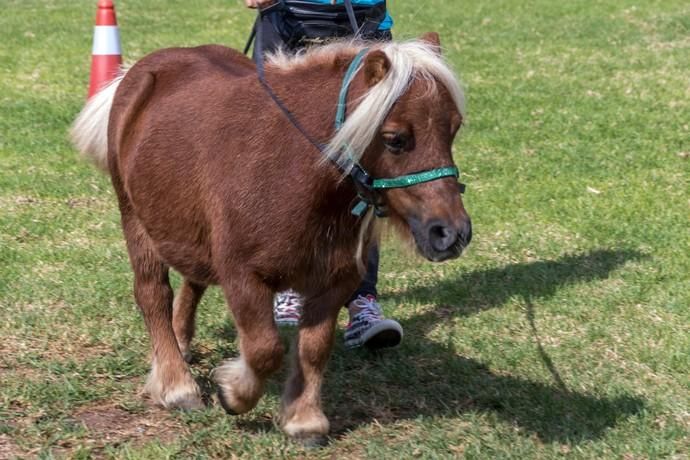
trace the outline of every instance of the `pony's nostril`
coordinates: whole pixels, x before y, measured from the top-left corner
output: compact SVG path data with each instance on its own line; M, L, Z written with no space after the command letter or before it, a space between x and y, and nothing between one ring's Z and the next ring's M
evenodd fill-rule
M456 243L458 238L458 234L450 228L442 225L432 225L429 230L429 240L434 250L439 251L446 251Z

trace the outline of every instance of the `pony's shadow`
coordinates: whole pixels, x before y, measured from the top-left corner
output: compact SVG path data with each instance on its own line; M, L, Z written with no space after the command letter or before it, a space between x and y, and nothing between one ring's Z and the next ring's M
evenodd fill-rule
M386 294L387 298L400 302L412 300L438 302L441 311L433 310L403 322L406 331L412 331L398 352L389 352L377 357L363 352L354 354L337 348L334 352L324 388L324 399L334 433L340 435L358 426L375 420L379 423L392 423L398 420L422 416L449 417L466 412L490 413L507 422L517 426L528 435L537 435L542 441L575 442L598 438L621 419L639 413L644 406L643 399L633 395L602 397L569 389L559 373L555 364L543 348L534 320L534 299L551 297L564 285L607 278L612 270L628 261L640 259L644 256L636 251L597 250L593 252L566 256L556 260L514 264L499 268L472 272L453 280L444 280L433 286L414 287L403 292ZM493 373L486 365L476 360L459 356L450 342L446 344L424 338L441 321L449 321L501 306L513 296L522 296L527 306L527 318L534 337L538 355L553 378L553 385L529 381L524 378Z
M564 256L556 260L542 260L525 263L519 263L467 273L456 279L446 279L435 284L413 287L402 292L386 293L386 298L396 302L434 302L453 317L466 316L504 305L507 300L513 297L520 297L526 300L551 297L563 286L597 280L606 279L613 270L629 261L639 260L646 257L637 251L601 249L585 253ZM432 327L436 324L438 316L433 313L429 315L415 318L413 322Z
M402 292L384 293L387 299L397 303L434 301L438 307L402 322L408 336L398 350L375 355L365 352L350 352L337 345L332 355L323 390L324 407L334 436L342 436L348 431L375 421L380 424L393 423L402 419L415 419L421 416L450 418L468 412L491 414L519 428L528 436L535 435L544 441L577 442L598 438L624 418L638 413L644 408L644 400L634 395L602 397L569 389L559 373L556 365L543 348L535 322L533 301L550 297L565 285L606 279L613 270L627 262L644 258L640 252L627 250L599 250L586 253L565 256L556 260L522 263L467 273L456 279L445 279L433 285L414 286ZM510 298L520 296L527 306L526 313L534 338L538 355L553 378L553 384L536 383L525 378L494 373L484 363L458 355L450 342L445 344L425 338L438 324L503 306ZM270 430L271 422L265 420L258 423L241 423L249 432ZM279 394L285 375L284 370L269 384L268 391ZM229 324L216 332L228 339L235 338L234 327Z

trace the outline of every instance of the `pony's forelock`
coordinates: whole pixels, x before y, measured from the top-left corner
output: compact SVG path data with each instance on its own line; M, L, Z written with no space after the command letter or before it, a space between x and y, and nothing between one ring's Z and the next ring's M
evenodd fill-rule
M360 98L358 107L349 113L344 124L326 146L326 155L347 170L352 164L350 160L358 161L376 136L386 117L395 103L408 89L414 81L425 81L429 86L429 91L438 92L437 84L443 85L450 94L460 113L464 116L464 95L458 79L440 54L436 46L421 40L403 42L367 43L352 41L343 41L315 48L291 56L280 49L267 57L268 64L287 70L305 66L316 61L345 54L355 54L365 46L383 51L391 62L390 69L384 79L369 89L367 93Z

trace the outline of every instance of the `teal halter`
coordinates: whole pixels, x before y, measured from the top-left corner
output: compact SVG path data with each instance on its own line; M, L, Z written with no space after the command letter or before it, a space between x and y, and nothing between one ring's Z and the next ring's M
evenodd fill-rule
M352 208L352 214L360 218L372 205L375 209L377 216L385 216L385 211L380 204L380 199L377 195L377 190L408 187L448 177L459 178L459 171L455 166L443 167L391 178L384 178L372 179L363 167L350 155L347 167L351 170L350 174L354 181L358 192L359 202ZM345 122L347 103L347 97L350 85L360 67L361 63L369 49L365 47L357 54L346 72L339 95L335 123L336 132L340 130ZM464 193L464 185L461 183L461 193ZM349 145L344 148L350 150Z
M336 167L352 178L359 200L352 210L352 214L359 217L363 215L369 208L373 206L378 217L385 217L386 211L383 205L379 191L385 189L408 187L448 177L459 177L459 170L454 166L442 167L391 178L385 178L373 179L350 154L345 164L331 159ZM317 150L326 155L325 146L314 139L273 90L265 78L263 59L259 58L256 62L258 80L266 92L291 123ZM369 49L365 48L358 53L349 67L343 80L338 102L335 124L336 132L340 130L345 121L347 104L347 97L350 85L355 75L359 69L362 61ZM256 32L257 55L262 57L262 34L260 26ZM465 188L464 184L460 184L460 193L464 193ZM347 151L351 150L349 146L344 146Z

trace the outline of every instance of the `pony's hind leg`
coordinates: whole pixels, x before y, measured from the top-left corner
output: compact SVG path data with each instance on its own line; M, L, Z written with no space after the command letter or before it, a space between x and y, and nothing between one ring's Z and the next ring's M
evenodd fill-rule
M144 390L155 403L167 408L177 408L190 409L203 407L200 391L180 352L172 325L172 315L173 293L168 276L169 268L157 257L149 237L135 218L123 212L123 223L128 249L134 272L134 291L137 304L141 310L151 339L152 351L152 368Z
M218 397L221 404L229 414L245 413L255 407L263 393L265 380L281 366L284 350L273 317L273 293L264 283L250 276L239 282L230 283L223 286L228 303L233 315L239 339L240 357L226 361L213 371L213 379L218 385Z
M175 298L173 308L173 327L179 348L185 361L189 363L192 359L190 346L195 330L195 315L198 304L202 297L206 289L205 285L195 283L185 278Z

